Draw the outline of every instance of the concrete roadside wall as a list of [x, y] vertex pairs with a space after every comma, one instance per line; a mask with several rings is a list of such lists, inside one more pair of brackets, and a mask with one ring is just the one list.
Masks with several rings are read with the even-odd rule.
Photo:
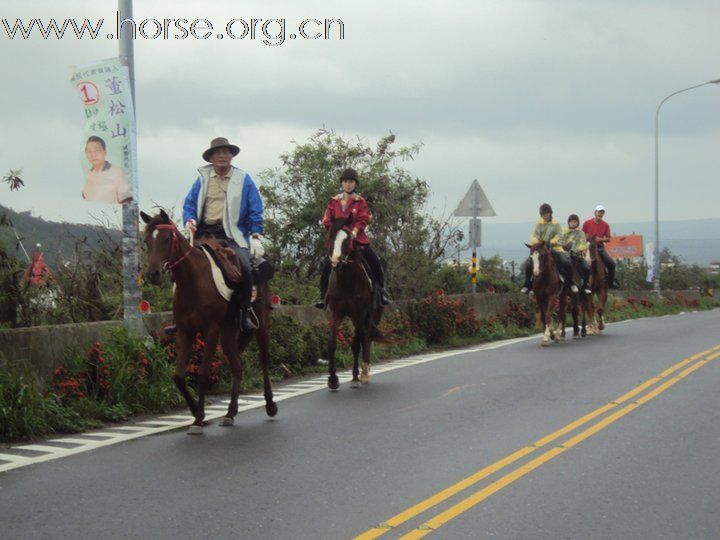
[[[122, 325], [122, 321], [105, 321], [99, 322], [42, 326], [0, 330], [0, 360], [19, 362], [29, 362], [41, 376], [48, 376], [52, 370], [64, 357], [69, 349], [88, 349], [94, 342], [103, 340], [109, 331], [118, 328]], [[499, 294], [479, 293], [474, 294], [448, 295], [448, 298], [459, 299], [474, 308], [478, 319], [502, 313], [506, 310], [509, 300], [528, 305], [532, 302], [526, 296], [516, 293]], [[280, 306], [273, 311], [273, 316], [284, 315], [289, 316], [303, 323], [323, 322], [327, 320], [327, 312], [321, 311], [311, 306]], [[171, 322], [172, 312], [163, 312], [144, 316], [144, 322], [150, 332], [160, 332], [164, 324]], [[615, 296], [632, 296], [639, 300], [646, 298], [654, 298], [652, 291], [636, 291], [624, 292], [614, 291]], [[672, 297], [677, 293], [688, 299], [700, 299], [699, 291], [668, 291], [665, 296]], [[388, 308], [387, 312], [402, 310], [408, 301], [399, 301]]]

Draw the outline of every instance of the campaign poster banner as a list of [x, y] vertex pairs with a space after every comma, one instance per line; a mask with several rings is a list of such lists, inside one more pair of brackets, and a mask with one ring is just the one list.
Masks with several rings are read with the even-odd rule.
[[135, 128], [132, 95], [130, 88], [128, 67], [122, 65], [119, 58], [112, 58], [95, 63], [74, 67], [71, 82], [82, 102], [84, 124], [81, 154], [83, 177], [82, 198], [89, 201], [110, 204], [127, 204], [137, 199], [137, 190], [135, 170]]
[[610, 241], [605, 243], [604, 246], [608, 254], [612, 257], [617, 259], [636, 258], [641, 258], [643, 255], [643, 239], [642, 235], [623, 235], [625, 236], [615, 235], [617, 236], [612, 236]]

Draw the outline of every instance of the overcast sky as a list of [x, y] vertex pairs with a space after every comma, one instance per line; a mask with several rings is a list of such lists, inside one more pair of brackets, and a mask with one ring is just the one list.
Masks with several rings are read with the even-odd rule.
[[[720, 77], [719, 1], [604, 0], [600, 1], [305, 1], [211, 1], [135, 1], [134, 19], [205, 18], [222, 27], [231, 18], [287, 18], [288, 34], [305, 18], [340, 18], [345, 24], [345, 40], [289, 40], [272, 48], [258, 40], [142, 40], [135, 41], [139, 166], [141, 209], [148, 210], [153, 202], [169, 207], [178, 206], [196, 176], [202, 152], [214, 136], [225, 136], [243, 149], [234, 162], [252, 174], [278, 165], [278, 155], [324, 126], [346, 136], [360, 136], [371, 144], [392, 130], [399, 146], [423, 142], [419, 157], [405, 166], [432, 187], [431, 212], [451, 211], [477, 177], [498, 214], [493, 223], [535, 220], [540, 202], [551, 202], [560, 220], [573, 211], [587, 217], [598, 202], [606, 206], [610, 223], [653, 219], [654, 112], [659, 101], [670, 92]], [[104, 38], [79, 40], [70, 32], [62, 39], [9, 39], [0, 23], [0, 174], [21, 167], [27, 187], [16, 193], [0, 187], [0, 203], [53, 220], [84, 222], [113, 207], [81, 201], [83, 177], [77, 153], [82, 147], [82, 105], [68, 80], [73, 66], [117, 55], [117, 42]], [[663, 106], [661, 117], [661, 219], [719, 218], [720, 85], [710, 85], [674, 97]], [[105, 28], [114, 29], [117, 2], [3, 0], [1, 15], [13, 25], [16, 18], [106, 18]]]

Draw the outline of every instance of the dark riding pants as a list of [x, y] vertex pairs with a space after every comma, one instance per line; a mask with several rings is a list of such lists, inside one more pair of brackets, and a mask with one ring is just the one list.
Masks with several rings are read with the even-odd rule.
[[604, 246], [599, 246], [598, 253], [604, 264], [607, 270], [607, 282], [612, 286], [613, 282], [614, 284], [615, 276], [616, 264], [614, 260], [607, 252], [604, 248]]

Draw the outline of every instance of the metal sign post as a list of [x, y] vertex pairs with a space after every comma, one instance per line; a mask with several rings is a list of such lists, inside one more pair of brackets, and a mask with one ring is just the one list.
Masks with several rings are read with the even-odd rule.
[[[133, 194], [132, 202], [122, 205], [123, 227], [122, 249], [123, 265], [123, 318], [125, 326], [128, 330], [142, 335], [146, 334], [140, 312], [141, 293], [139, 283], [138, 240], [138, 195], [137, 188]], [[133, 42], [131, 25], [121, 25], [119, 40], [119, 56], [122, 64], [128, 66], [130, 87], [133, 103], [133, 111], [136, 111]], [[131, 149], [131, 167], [132, 185], [138, 186], [136, 139], [135, 116], [131, 120], [132, 125], [130, 141]], [[132, 19], [132, 0], [118, 0], [119, 20]]]
[[472, 292], [475, 293], [477, 288], [477, 276], [478, 264], [477, 249], [481, 244], [481, 223], [480, 216], [484, 216], [491, 217], [497, 215], [478, 182], [475, 178], [470, 188], [453, 213], [453, 215], [460, 217], [468, 216], [472, 218], [470, 222], [470, 247], [472, 248], [471, 269], [471, 274]]

